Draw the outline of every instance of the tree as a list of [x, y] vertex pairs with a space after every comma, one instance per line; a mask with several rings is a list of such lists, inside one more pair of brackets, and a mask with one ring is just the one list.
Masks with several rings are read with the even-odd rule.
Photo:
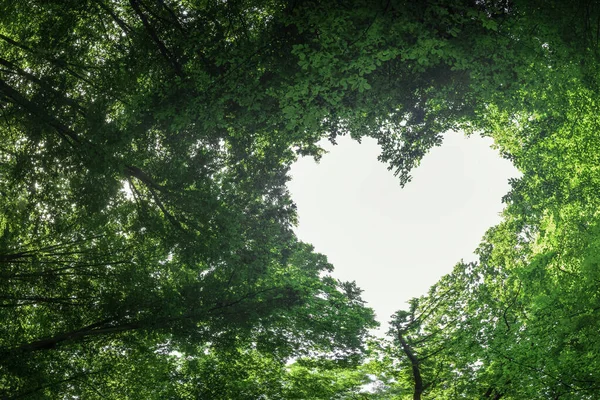
[[[219, 7], [136, 2], [113, 4], [93, 0], [88, 3], [42, 2], [18, 6], [3, 4], [1, 97], [3, 102], [2, 195], [2, 319], [8, 322], [2, 327], [2, 394], [7, 397], [108, 396], [135, 372], [123, 373], [125, 359], [139, 361], [135, 375], [143, 376], [147, 394], [171, 377], [167, 371], [176, 363], [171, 354], [177, 352], [193, 357], [207, 343], [224, 352], [257, 342], [261, 351], [276, 355], [279, 363], [308, 351], [335, 352], [334, 357], [358, 357], [367, 328], [374, 325], [372, 312], [363, 305], [356, 287], [327, 277], [332, 267], [309, 246], [297, 242], [291, 230], [296, 214], [285, 187], [287, 168], [293, 157], [291, 149], [305, 139], [279, 135], [277, 117], [257, 118], [253, 98], [260, 78], [240, 91], [241, 75], [232, 65], [221, 68], [224, 60], [250, 61], [262, 33], [258, 28], [247, 29], [246, 16], [258, 23], [262, 15], [249, 15], [234, 3]], [[216, 30], [197, 42], [194, 35], [201, 35], [208, 15]], [[259, 73], [271, 58], [252, 66]], [[229, 18], [242, 18], [232, 26]]]
[[[231, 1], [62, 1], [0, 2], [0, 159], [0, 274], [2, 332], [0, 389], [5, 397], [54, 398], [68, 396], [115, 397], [115, 389], [161, 398], [216, 394], [187, 390], [195, 375], [207, 377], [232, 376], [233, 383], [222, 384], [226, 393], [260, 394], [228, 364], [244, 359], [258, 373], [267, 367], [277, 377], [289, 358], [317, 355], [340, 361], [360, 359], [367, 329], [375, 324], [355, 285], [333, 280], [327, 260], [294, 237], [295, 209], [285, 187], [289, 165], [299, 155], [321, 156], [318, 140], [345, 135], [376, 138], [382, 147], [381, 157], [406, 184], [411, 170], [449, 128], [492, 136], [500, 150], [524, 172], [507, 197], [506, 221], [486, 235], [479, 264], [461, 267], [398, 317], [395, 334], [403, 364], [412, 353], [424, 389], [445, 397], [476, 393], [488, 398], [591, 397], [597, 386], [596, 344], [589, 338], [597, 322], [596, 298], [588, 299], [596, 284], [597, 98], [598, 35], [593, 28], [599, 13], [595, 4], [525, 1], [349, 2], [235, 0]], [[300, 366], [290, 371], [289, 380], [320, 382]], [[138, 375], [145, 387], [133, 388], [124, 381]], [[360, 377], [339, 389], [353, 394]], [[127, 371], [126, 358], [137, 360], [138, 370]], [[410, 379], [402, 372], [397, 388]], [[543, 350], [550, 342], [553, 359]], [[331, 387], [314, 386], [328, 394]]]
[[[397, 386], [412, 387], [418, 375], [410, 374], [409, 353], [413, 354], [424, 387], [436, 377], [453, 377], [429, 393], [436, 398], [477, 397], [502, 399], [533, 398], [579, 399], [593, 398], [598, 389], [597, 367], [591, 359], [598, 352], [593, 339], [599, 316], [592, 284], [595, 280], [597, 220], [597, 176], [595, 164], [597, 120], [596, 115], [598, 48], [598, 35], [591, 27], [591, 21], [597, 21], [599, 11], [596, 4], [513, 2], [504, 6], [500, 18], [490, 17], [489, 26], [496, 33], [477, 41], [472, 52], [480, 55], [486, 51], [493, 63], [474, 63], [469, 67], [472, 95], [480, 101], [468, 123], [492, 137], [503, 155], [513, 161], [524, 175], [512, 181], [512, 189], [505, 199], [507, 206], [502, 223], [487, 233], [479, 249], [480, 261], [464, 273], [455, 271], [432, 288], [435, 293], [445, 280], [462, 295], [458, 303], [455, 298], [446, 298], [437, 303], [438, 295], [432, 294], [411, 303], [411, 310], [397, 313], [398, 328], [390, 334], [398, 341], [390, 346], [390, 353], [397, 361], [388, 368], [399, 376]], [[419, 352], [427, 352], [441, 336], [449, 345], [432, 359], [419, 361]], [[422, 321], [417, 318], [420, 309], [436, 303], [436, 311]], [[448, 325], [441, 317], [458, 315], [457, 323]], [[398, 333], [404, 333], [405, 347], [399, 339]], [[440, 332], [430, 341], [428, 334], [432, 332]]]

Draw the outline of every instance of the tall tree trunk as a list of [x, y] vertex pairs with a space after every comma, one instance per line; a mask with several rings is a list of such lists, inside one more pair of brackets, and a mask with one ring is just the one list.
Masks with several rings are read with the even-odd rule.
[[414, 383], [414, 389], [413, 400], [421, 400], [421, 396], [424, 390], [424, 386], [422, 377], [420, 371], [420, 363], [418, 357], [416, 356], [400, 331], [398, 331], [398, 338], [401, 344], [403, 350], [406, 355], [411, 363], [413, 375]]

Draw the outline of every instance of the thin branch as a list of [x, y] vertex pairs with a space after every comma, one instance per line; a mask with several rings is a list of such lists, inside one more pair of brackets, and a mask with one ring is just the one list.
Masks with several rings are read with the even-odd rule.
[[4, 93], [13, 103], [21, 107], [30, 113], [36, 116], [53, 128], [59, 133], [59, 135], [73, 147], [77, 144], [81, 143], [76, 133], [55, 118], [51, 116], [45, 111], [29, 100], [16, 90], [10, 86], [3, 80], [0, 79], [0, 92]]
[[[84, 66], [68, 63], [58, 59], [51, 58], [49, 59], [44, 59], [51, 64], [65, 70], [71, 75], [93, 86], [92, 82], [87, 78], [81, 75], [77, 72], [67, 67], [67, 65], [71, 65], [77, 67], [87, 69], [92, 68], [90, 67]], [[25, 51], [36, 56], [40, 53], [25, 45], [20, 43], [9, 37], [0, 33], [0, 38], [8, 43]]]
[[15, 395], [9, 398], [2, 398], [9, 400], [17, 399], [21, 399], [26, 397], [30, 397], [32, 394], [37, 393], [45, 389], [55, 386], [70, 382], [71, 381], [77, 380], [81, 377], [88, 374], [78, 374], [61, 380], [49, 383], [45, 385], [38, 386], [37, 388]]
[[170, 222], [173, 225], [177, 228], [183, 231], [185, 231], [185, 230], [179, 221], [170, 213], [168, 211], [161, 200], [160, 199], [155, 191], [152, 187], [148, 187], [149, 190], [155, 202], [163, 213], [167, 218]]
[[141, 181], [146, 186], [152, 197], [154, 201], [171, 224], [183, 231], [185, 230], [181, 224], [166, 208], [164, 204], [158, 195], [156, 191], [165, 192], [166, 188], [158, 184], [143, 171], [139, 168], [134, 166], [126, 166], [125, 171], [130, 177], [134, 177]]
[[181, 32], [186, 33], [186, 31], [180, 21], [178, 17], [172, 9], [166, 4], [164, 0], [157, 0], [158, 4], [159, 2], [163, 8], [167, 10], [167, 11], [172, 17], [176, 24], [179, 28]]
[[122, 29], [125, 34], [130, 34], [132, 30], [133, 29], [115, 13], [113, 11], [111, 8], [104, 4], [102, 0], [94, 0], [95, 3], [106, 12], [108, 13], [118, 26]]
[[152, 8], [150, 7], [142, 1], [138, 0], [142, 6], [146, 9], [151, 16], [160, 21], [164, 22], [168, 24], [172, 24], [175, 20], [175, 25], [178, 25], [177, 26], [182, 33], [185, 33], [177, 18], [170, 8], [169, 8], [160, 0], [156, 0], [156, 3], [161, 5], [167, 10], [171, 12], [169, 12], [174, 18], [174, 21], [168, 19], [161, 16], [152, 10]]
[[161, 192], [167, 191], [165, 187], [160, 185], [153, 180], [148, 174], [141, 169], [135, 166], [131, 165], [127, 165], [125, 168], [125, 174], [130, 177], [134, 177], [141, 181], [146, 186], [157, 190]]
[[54, 98], [65, 104], [70, 106], [77, 110], [82, 116], [86, 116], [85, 109], [76, 101], [72, 99], [59, 95], [56, 90], [52, 87], [46, 82], [32, 74], [22, 69], [13, 63], [1, 57], [0, 58], [0, 65], [4, 65], [5, 67], [10, 68], [20, 76], [38, 85], [42, 88], [51, 93], [55, 96]]
[[177, 76], [183, 78], [185, 77], [181, 68], [181, 67], [171, 54], [164, 44], [160, 39], [154, 30], [143, 11], [140, 9], [138, 0], [128, 0], [131, 6], [142, 22], [146, 30], [158, 48], [163, 57], [172, 65]]

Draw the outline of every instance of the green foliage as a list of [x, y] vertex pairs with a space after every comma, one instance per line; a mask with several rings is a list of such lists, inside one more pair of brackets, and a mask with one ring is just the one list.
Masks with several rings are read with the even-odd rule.
[[211, 364], [206, 348], [219, 360], [255, 349], [256, 357], [270, 357], [274, 369], [281, 368], [291, 358], [317, 351], [338, 360], [360, 358], [367, 329], [374, 326], [373, 312], [364, 306], [356, 286], [330, 278], [331, 266], [309, 246], [297, 241], [291, 229], [297, 218], [286, 188], [288, 167], [295, 157], [294, 150], [319, 156], [315, 143], [321, 134], [291, 129], [278, 97], [296, 60], [281, 61], [294, 38], [278, 40], [284, 10], [276, 3], [115, 2], [95, 1], [83, 2], [44, 1], [16, 4], [2, 3], [0, 17], [0, 96], [2, 103], [0, 190], [2, 196], [0, 250], [1, 279], [0, 396], [28, 398], [84, 397], [89, 398], [195, 398], [201, 393], [187, 388], [198, 371], [184, 369], [183, 360]]
[[[512, 181], [512, 189], [505, 199], [507, 206], [502, 223], [488, 231], [479, 249], [480, 262], [465, 269], [461, 266], [434, 286], [428, 296], [413, 300], [411, 310], [396, 314], [396, 323], [407, 318], [414, 322], [398, 326], [391, 334], [393, 338], [403, 331], [409, 338], [410, 349], [424, 359], [419, 366], [426, 388], [423, 396], [431, 398], [492, 398], [496, 399], [549, 398], [572, 399], [594, 398], [600, 386], [596, 356], [600, 350], [595, 339], [600, 317], [597, 301], [597, 275], [598, 211], [597, 137], [598, 125], [596, 101], [599, 88], [596, 74], [598, 47], [597, 37], [589, 31], [589, 22], [597, 19], [600, 9], [591, 4], [584, 10], [565, 3], [515, 2], [500, 23], [489, 27], [500, 34], [478, 43], [474, 55], [485, 47], [495, 64], [487, 66], [472, 64], [473, 91], [482, 100], [471, 123], [493, 138], [499, 150], [522, 171], [523, 177]], [[412, 396], [413, 376], [407, 368], [407, 356], [399, 343], [392, 343], [387, 351], [396, 362], [390, 367], [397, 377], [392, 387], [403, 387], [407, 397]], [[427, 355], [441, 339], [441, 351], [431, 358]], [[446, 294], [459, 293], [439, 300], [440, 287], [448, 287]]]
[[[598, 6], [594, 2], [441, 0], [433, 2], [311, 1], [47, 0], [22, 2], [0, 1], [0, 325], [0, 396], [8, 398], [237, 398], [360, 399], [408, 398], [569, 399], [592, 398], [600, 387], [598, 271], [600, 248], [598, 130]], [[327, 259], [294, 237], [295, 207], [286, 190], [289, 165], [300, 155], [322, 156], [319, 139], [375, 137], [383, 150], [380, 156], [405, 184], [427, 150], [441, 143], [441, 133], [451, 129], [491, 136], [500, 152], [523, 172], [507, 195], [503, 222], [488, 231], [479, 249], [479, 263], [461, 264], [393, 319], [390, 341], [364, 350], [368, 329], [376, 325], [355, 284], [333, 279]]]

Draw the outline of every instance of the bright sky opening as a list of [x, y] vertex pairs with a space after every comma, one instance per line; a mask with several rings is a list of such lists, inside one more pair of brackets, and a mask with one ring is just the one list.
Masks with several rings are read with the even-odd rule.
[[313, 244], [316, 250], [326, 255], [335, 268], [335, 276], [340, 279], [354, 281], [364, 290], [363, 297], [375, 311], [382, 326], [378, 334], [385, 333], [390, 316], [399, 309], [406, 309], [406, 301], [424, 294], [442, 276], [450, 272], [459, 260], [472, 261], [476, 259], [473, 253], [487, 229], [501, 221], [500, 214], [503, 208], [502, 198], [509, 190], [508, 178], [520, 175], [510, 162], [500, 157], [497, 151], [490, 148], [493, 140], [476, 136], [466, 138], [460, 133], [447, 133], [442, 146], [432, 149], [412, 174], [413, 180], [403, 188], [386, 165], [377, 160], [380, 151], [375, 141], [366, 139], [360, 144], [346, 137], [339, 139], [338, 145], [323, 144], [329, 152], [317, 163], [311, 158], [302, 158], [292, 166], [289, 188], [298, 208], [299, 222], [296, 232], [300, 240]]

